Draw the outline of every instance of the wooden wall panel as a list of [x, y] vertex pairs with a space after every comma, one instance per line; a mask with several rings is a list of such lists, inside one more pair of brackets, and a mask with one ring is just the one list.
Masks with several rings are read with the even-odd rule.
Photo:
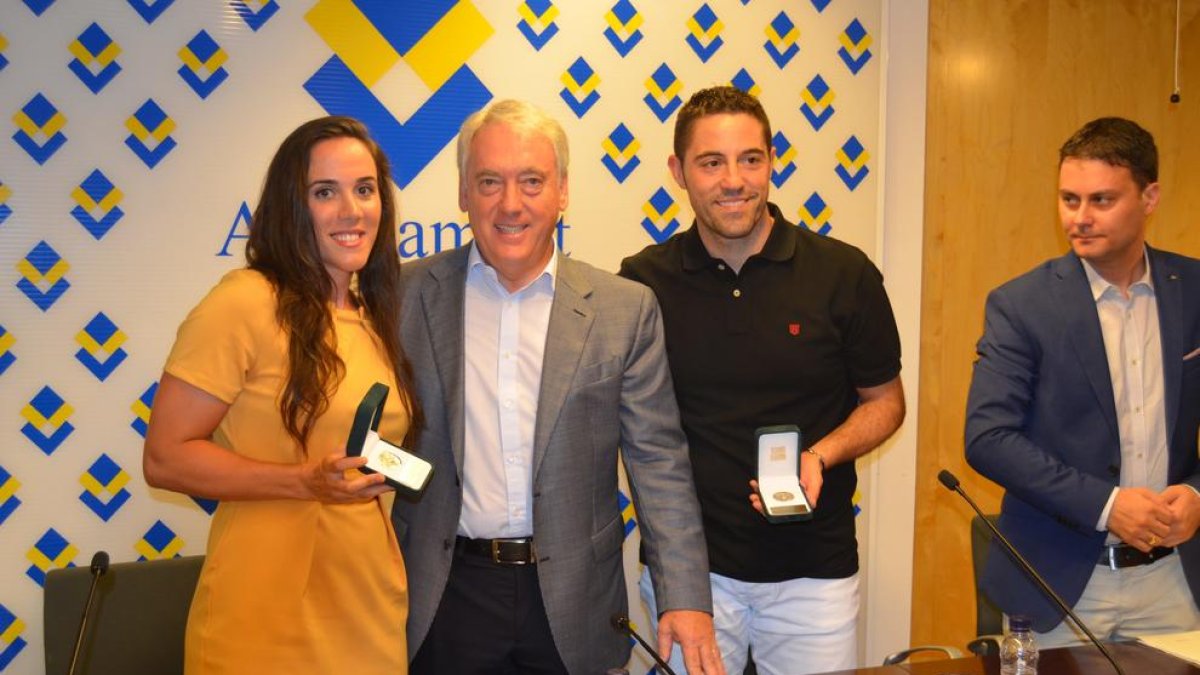
[[968, 506], [936, 483], [939, 469], [951, 469], [987, 511], [997, 511], [1001, 490], [965, 466], [962, 437], [966, 394], [987, 291], [1067, 249], [1056, 216], [1057, 147], [1076, 129], [1091, 118], [1119, 114], [1136, 120], [1155, 134], [1160, 150], [1161, 207], [1150, 225], [1150, 244], [1200, 257], [1200, 0], [1182, 1], [1182, 103], [1170, 104], [1176, 0], [931, 0], [924, 257], [917, 504], [912, 627], [912, 643], [964, 644], [974, 636], [974, 591], [970, 562]]

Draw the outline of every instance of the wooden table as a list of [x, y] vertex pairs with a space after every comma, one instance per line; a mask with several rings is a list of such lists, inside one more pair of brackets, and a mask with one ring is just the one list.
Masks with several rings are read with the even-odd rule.
[[[999, 675], [999, 662], [996, 656], [927, 661], [890, 666], [870, 667], [840, 671], [828, 675], [899, 675], [905, 673], [916, 675]], [[1107, 643], [1114, 657], [1121, 665], [1127, 675], [1200, 675], [1200, 668], [1188, 662], [1137, 642]], [[1092, 645], [1043, 650], [1040, 654], [1037, 675], [1115, 675], [1115, 671], [1105, 657]]]

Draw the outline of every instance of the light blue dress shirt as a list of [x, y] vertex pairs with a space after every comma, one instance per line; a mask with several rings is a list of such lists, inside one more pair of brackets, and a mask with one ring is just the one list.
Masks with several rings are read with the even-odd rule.
[[533, 535], [532, 492], [533, 441], [545, 345], [555, 285], [556, 256], [552, 256], [542, 273], [527, 285], [511, 294], [501, 283], [495, 270], [482, 259], [474, 242], [469, 255], [464, 308], [465, 354], [465, 412], [463, 504], [457, 534], [472, 538], [515, 538]]
[[[1159, 493], [1167, 487], [1168, 467], [1162, 349], [1156, 298], [1151, 275], [1149, 258], [1144, 254], [1145, 271], [1142, 277], [1130, 285], [1128, 297], [1102, 277], [1086, 260], [1083, 264], [1096, 305], [1112, 384], [1121, 448], [1120, 487], [1145, 487]], [[1118, 488], [1114, 488], [1096, 526], [1097, 531], [1105, 531]], [[1109, 543], [1119, 543], [1111, 534]]]

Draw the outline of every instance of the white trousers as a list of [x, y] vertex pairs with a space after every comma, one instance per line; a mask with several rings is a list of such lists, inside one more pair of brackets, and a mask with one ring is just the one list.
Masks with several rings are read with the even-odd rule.
[[[739, 581], [711, 573], [716, 635], [726, 672], [732, 675], [739, 675], [744, 671], [751, 649], [758, 672], [762, 675], [798, 675], [857, 667], [857, 619], [859, 608], [858, 575], [843, 579], [816, 579], [804, 578], [774, 583], [755, 583]], [[649, 572], [644, 569], [639, 584], [641, 596], [648, 607], [653, 621], [657, 614]], [[675, 646], [669, 660], [672, 669], [681, 675], [685, 672], [681, 651]]]
[[[1151, 564], [1114, 570], [1104, 566], [1096, 567], [1081, 597], [1072, 608], [1098, 639], [1128, 639], [1143, 635], [1200, 630], [1200, 614], [1186, 581], [1178, 551]], [[1035, 634], [1039, 648], [1076, 645], [1089, 642], [1085, 634], [1077, 629], [1068, 618], [1049, 631]]]

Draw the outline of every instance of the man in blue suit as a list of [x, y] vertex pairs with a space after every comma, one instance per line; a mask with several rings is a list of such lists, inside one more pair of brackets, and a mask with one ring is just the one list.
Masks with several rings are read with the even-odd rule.
[[[968, 401], [965, 439], [967, 460], [980, 473], [1006, 488], [998, 527], [1101, 639], [1200, 629], [1200, 546], [1193, 537], [1200, 522], [1200, 463], [1196, 454], [1200, 421], [1200, 261], [1145, 245], [1147, 220], [1158, 204], [1157, 151], [1152, 136], [1130, 120], [1102, 117], [1083, 126], [1060, 148], [1059, 213], [1071, 250], [991, 292]], [[984, 589], [1006, 614], [1029, 615], [1043, 645], [1069, 644], [1084, 639], [1006, 554], [993, 546], [983, 580]]]

